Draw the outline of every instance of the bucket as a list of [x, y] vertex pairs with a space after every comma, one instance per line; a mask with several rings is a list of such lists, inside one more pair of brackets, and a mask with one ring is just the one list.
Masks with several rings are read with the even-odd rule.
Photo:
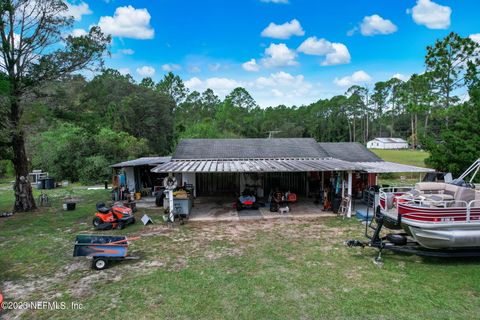
[[46, 177], [44, 181], [45, 185], [45, 189], [54, 189], [55, 187], [55, 182], [54, 178], [50, 177], [47, 178]]
[[135, 195], [135, 200], [140, 200], [141, 198], [141, 193], [140, 192], [136, 192]]
[[38, 180], [36, 185], [37, 189], [42, 190], [40, 189], [45, 189], [45, 181], [44, 179], [40, 179]]
[[72, 202], [68, 202], [70, 203], [64, 203], [63, 205], [63, 209], [67, 211], [71, 211], [75, 210], [76, 206], [76, 203]]

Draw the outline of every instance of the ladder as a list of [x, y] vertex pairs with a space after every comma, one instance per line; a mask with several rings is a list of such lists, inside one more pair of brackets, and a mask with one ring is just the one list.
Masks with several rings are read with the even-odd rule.
[[338, 215], [342, 215], [344, 219], [347, 216], [351, 201], [351, 198], [348, 196], [343, 198], [342, 199], [338, 212]]

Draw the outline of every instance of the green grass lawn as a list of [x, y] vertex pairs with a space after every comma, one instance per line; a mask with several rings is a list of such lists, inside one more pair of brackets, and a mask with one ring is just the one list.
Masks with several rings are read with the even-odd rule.
[[[429, 153], [424, 151], [415, 151], [408, 149], [396, 150], [369, 149], [381, 158], [386, 161], [394, 162], [407, 165], [411, 165], [421, 167], [427, 167], [424, 161], [429, 155]], [[379, 184], [394, 185], [413, 185], [420, 180], [423, 174], [413, 173], [391, 173], [387, 174], [379, 174]]]
[[395, 162], [403, 164], [416, 166], [423, 167], [427, 167], [424, 161], [429, 155], [429, 153], [425, 151], [415, 151], [408, 149], [396, 150], [369, 149], [381, 158], [386, 161]]
[[[0, 290], [8, 301], [49, 301], [82, 303], [82, 311], [66, 310], [9, 311], [0, 315], [1, 319], [10, 319], [18, 316], [25, 319], [190, 319], [290, 319], [294, 318], [319, 319], [416, 319], [420, 318], [467, 319], [477, 318], [480, 311], [480, 278], [477, 274], [480, 260], [443, 260], [385, 253], [383, 268], [374, 264], [375, 250], [346, 248], [343, 243], [347, 238], [363, 239], [363, 225], [354, 219], [320, 218], [311, 220], [287, 219], [234, 222], [195, 223], [169, 228], [160, 223], [162, 214], [156, 210], [147, 211], [157, 223], [146, 227], [138, 223], [121, 231], [103, 231], [104, 234], [140, 235], [141, 239], [132, 243], [130, 252], [141, 256], [141, 260], [118, 263], [103, 271], [93, 271], [86, 259], [72, 257], [75, 234], [93, 232], [90, 225], [96, 201], [108, 199], [108, 191], [74, 190], [81, 200], [76, 211], [68, 212], [60, 210], [63, 190], [48, 191], [54, 199], [53, 207], [33, 213], [19, 213], [10, 218], [0, 218]], [[1, 203], [11, 202], [11, 191], [2, 190], [0, 194]]]

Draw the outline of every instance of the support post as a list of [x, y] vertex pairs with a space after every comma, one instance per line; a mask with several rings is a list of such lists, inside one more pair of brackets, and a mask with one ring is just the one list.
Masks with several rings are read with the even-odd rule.
[[352, 183], [353, 175], [352, 171], [348, 171], [348, 178], [347, 195], [350, 200], [348, 206], [347, 217], [350, 218], [351, 218], [352, 212], [352, 200], [353, 202], [352, 195]]

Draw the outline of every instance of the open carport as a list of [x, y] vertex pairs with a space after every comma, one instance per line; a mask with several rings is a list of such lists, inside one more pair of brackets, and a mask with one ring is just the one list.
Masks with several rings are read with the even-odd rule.
[[[318, 143], [312, 138], [277, 138], [273, 139], [188, 139], [180, 141], [171, 160], [152, 169], [154, 173], [175, 174], [180, 185], [187, 184], [193, 186], [196, 203], [222, 203], [221, 207], [232, 205], [245, 188], [253, 188], [257, 196], [264, 203], [268, 203], [273, 190], [280, 189], [296, 193], [299, 200], [298, 206], [303, 202], [322, 204], [327, 200], [350, 198], [376, 183], [377, 172], [427, 172], [433, 170], [383, 161], [359, 143]], [[350, 201], [347, 210], [350, 216], [352, 208]], [[317, 205], [318, 211], [322, 211], [322, 206]]]

